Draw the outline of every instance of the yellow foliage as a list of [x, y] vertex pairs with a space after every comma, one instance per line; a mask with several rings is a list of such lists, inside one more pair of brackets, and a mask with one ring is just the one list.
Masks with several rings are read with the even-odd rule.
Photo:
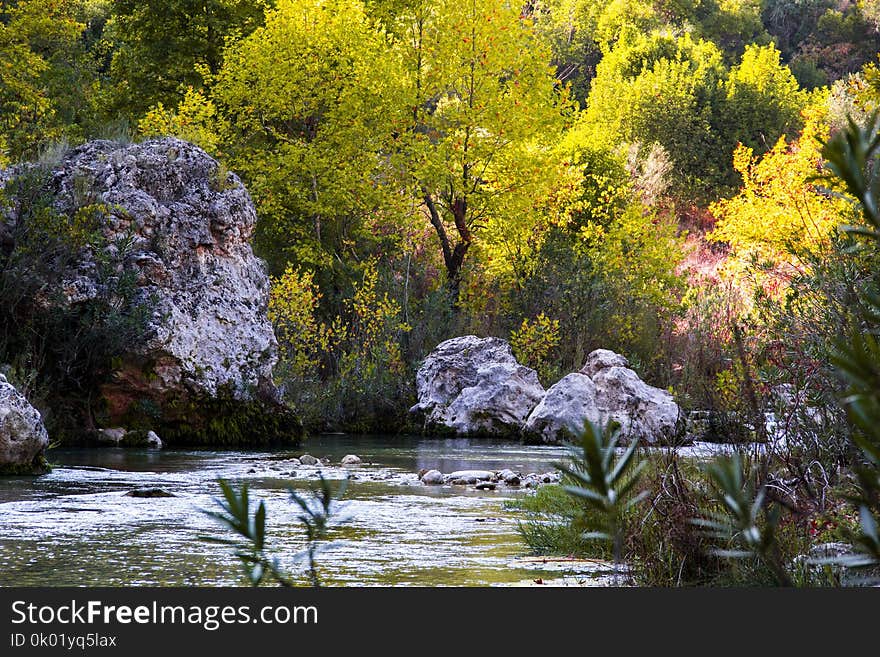
[[279, 370], [283, 375], [302, 380], [315, 379], [319, 374], [322, 354], [328, 350], [335, 331], [317, 320], [316, 313], [321, 296], [310, 272], [301, 272], [289, 266], [281, 277], [272, 279], [268, 316], [274, 327], [279, 346]]
[[[727, 243], [731, 250], [726, 272], [737, 280], [749, 275], [765, 289], [771, 278], [786, 277], [785, 271], [803, 270], [802, 256], [807, 253], [817, 253], [827, 245], [836, 227], [845, 222], [849, 207], [846, 201], [827, 194], [817, 179], [823, 164], [820, 141], [828, 138], [828, 129], [825, 113], [816, 107], [809, 115], [803, 132], [798, 140], [789, 142], [783, 137], [761, 158], [754, 157], [752, 150], [741, 145], [734, 152], [734, 166], [743, 178], [743, 186], [735, 197], [714, 203], [709, 210], [718, 220], [715, 229], [707, 236], [711, 241]], [[782, 288], [771, 285], [778, 292]]]
[[511, 345], [517, 360], [537, 370], [541, 379], [547, 381], [553, 373], [553, 365], [549, 357], [560, 341], [560, 322], [556, 320], [551, 320], [542, 312], [532, 321], [524, 319], [519, 329], [512, 332], [510, 338]]
[[161, 102], [150, 109], [138, 125], [138, 132], [145, 136], [174, 136], [196, 144], [208, 152], [217, 155], [219, 138], [216, 132], [216, 110], [214, 104], [199, 91], [189, 87], [177, 109], [165, 108]]

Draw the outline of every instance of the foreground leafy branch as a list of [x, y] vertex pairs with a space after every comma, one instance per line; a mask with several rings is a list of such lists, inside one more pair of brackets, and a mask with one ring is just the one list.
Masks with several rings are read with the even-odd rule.
[[734, 559], [755, 558], [762, 562], [772, 573], [777, 583], [782, 586], [792, 586], [793, 582], [785, 567], [778, 544], [776, 532], [780, 517], [779, 508], [767, 502], [766, 488], [762, 486], [756, 490], [752, 480], [747, 481], [743, 471], [743, 462], [739, 453], [729, 457], [720, 457], [706, 466], [706, 472], [719, 493], [717, 501], [722, 508], [722, 512], [707, 512], [704, 517], [690, 520], [695, 525], [702, 528], [706, 536], [723, 545], [711, 551], [715, 556]]
[[[880, 341], [880, 301], [875, 280], [871, 286], [859, 290], [859, 300], [863, 308], [859, 323], [853, 326], [847, 339], [839, 340], [832, 360], [848, 387], [847, 393], [842, 402], [854, 427], [853, 441], [863, 454], [863, 462], [856, 470], [860, 492], [853, 498], [859, 512], [861, 531], [854, 544], [861, 554], [847, 560], [848, 565], [866, 567], [880, 565], [880, 539], [876, 514], [880, 514]], [[863, 127], [849, 117], [847, 127], [839, 132], [824, 145], [823, 155], [827, 160], [827, 169], [860, 204], [864, 226], [844, 226], [843, 231], [866, 238], [861, 248], [874, 247], [873, 262], [877, 257], [877, 249], [880, 245], [880, 113], [875, 112]]]
[[[251, 586], [258, 586], [268, 579], [282, 586], [295, 586], [295, 578], [284, 571], [278, 558], [268, 553], [266, 543], [266, 509], [263, 500], [257, 505], [252, 516], [248, 485], [244, 482], [237, 491], [227, 480], [218, 480], [223, 497], [214, 500], [221, 507], [220, 511], [203, 511], [208, 515], [218, 520], [240, 536], [235, 539], [207, 536], [201, 538], [211, 542], [232, 546], [235, 550], [235, 555], [241, 561]], [[318, 487], [312, 490], [310, 496], [303, 496], [289, 488], [291, 499], [301, 510], [298, 518], [305, 528], [307, 548], [296, 557], [307, 558], [308, 566], [307, 575], [312, 586], [320, 587], [316, 558], [316, 554], [321, 543], [326, 539], [330, 523], [332, 502], [344, 494], [347, 482], [343, 481], [335, 493], [328, 482], [321, 474]]]
[[575, 484], [564, 486], [564, 490], [581, 504], [581, 515], [578, 520], [590, 530], [582, 534], [584, 538], [611, 542], [615, 567], [622, 562], [626, 512], [645, 497], [646, 493], [632, 495], [646, 462], [636, 462], [635, 456], [639, 441], [633, 440], [620, 457], [616, 459], [616, 449], [619, 441], [620, 427], [615, 421], [601, 427], [591, 422], [586, 422], [580, 441], [580, 447], [572, 449], [568, 463], [558, 463], [554, 465]]

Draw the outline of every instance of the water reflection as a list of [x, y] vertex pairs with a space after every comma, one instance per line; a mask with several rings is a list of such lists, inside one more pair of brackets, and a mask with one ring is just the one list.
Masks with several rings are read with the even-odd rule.
[[[354, 478], [340, 507], [349, 520], [333, 530], [331, 547], [320, 557], [325, 582], [336, 585], [485, 585], [547, 579], [537, 564], [517, 561], [524, 554], [514, 518], [502, 505], [512, 492], [479, 492], [458, 487], [422, 487], [414, 474], [420, 469], [501, 469], [544, 472], [562, 455], [562, 450], [483, 440], [434, 440], [406, 437], [332, 435], [313, 438], [302, 450], [247, 452], [205, 450], [163, 451], [113, 449], [52, 451], [50, 458], [58, 467], [46, 477], [0, 479], [0, 585], [242, 585], [238, 563], [228, 550], [202, 540], [202, 536], [223, 531], [199, 509], [212, 507], [217, 477], [250, 482], [254, 496], [265, 500], [269, 512], [270, 540], [291, 570], [300, 567], [291, 557], [304, 546], [295, 508], [287, 501], [287, 487], [307, 488], [319, 469], [294, 466], [289, 459], [305, 451], [332, 462], [319, 468], [330, 479]], [[130, 489], [147, 486], [162, 487], [176, 497], [144, 500], [125, 496]], [[351, 453], [359, 455], [364, 464], [354, 467], [338, 466], [343, 455]], [[574, 565], [559, 576], [576, 577]]]

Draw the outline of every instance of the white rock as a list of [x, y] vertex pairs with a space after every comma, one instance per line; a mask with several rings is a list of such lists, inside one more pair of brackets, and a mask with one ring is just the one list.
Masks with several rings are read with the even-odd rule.
[[463, 470], [450, 473], [447, 477], [450, 480], [464, 480], [473, 483], [477, 481], [488, 481], [492, 479], [494, 475], [494, 473], [490, 471], [480, 470]]
[[46, 471], [43, 455], [49, 441], [40, 413], [0, 374], [0, 473], [29, 474], [38, 474]]
[[98, 442], [118, 445], [124, 439], [128, 432], [123, 428], [105, 428], [98, 430], [97, 438]]
[[152, 431], [148, 431], [146, 435], [147, 445], [152, 448], [161, 449], [163, 446], [162, 440], [160, 438], [156, 433]]
[[596, 394], [597, 404], [604, 416], [620, 423], [622, 436], [626, 442], [633, 440], [640, 440], [647, 444], [672, 444], [682, 435], [684, 427], [684, 418], [679, 407], [669, 392], [644, 383], [633, 370], [617, 366], [599, 370], [593, 377], [593, 381], [596, 385]]
[[601, 370], [611, 367], [620, 367], [629, 368], [629, 362], [625, 357], [610, 350], [606, 349], [596, 349], [587, 356], [585, 363], [580, 372], [591, 377]]
[[429, 485], [440, 485], [444, 483], [445, 479], [444, 475], [440, 472], [436, 470], [429, 470], [422, 475], [421, 480], [424, 484]]
[[424, 414], [427, 429], [447, 430], [460, 435], [516, 435], [530, 412], [543, 396], [544, 390], [535, 371], [519, 364], [514, 357], [509, 343], [499, 338], [480, 338], [470, 335], [448, 340], [437, 346], [425, 360], [419, 369], [416, 376], [418, 402], [410, 411]]
[[596, 350], [589, 355], [581, 373], [569, 374], [548, 389], [546, 395], [530, 415], [525, 424], [525, 432], [538, 436], [545, 442], [559, 442], [578, 435], [587, 420], [602, 425], [613, 419], [620, 424], [622, 442], [640, 440], [648, 444], [667, 444], [675, 442], [683, 432], [684, 418], [671, 393], [644, 383], [634, 371], [619, 363], [627, 363], [625, 358], [608, 350]]
[[[176, 138], [167, 137], [122, 145], [111, 141], [92, 141], [68, 152], [52, 172], [50, 192], [59, 211], [71, 215], [81, 206], [83, 193], [106, 206], [100, 229], [112, 252], [119, 240], [131, 241], [126, 264], [136, 276], [137, 297], [147, 302], [151, 310], [144, 339], [119, 359], [122, 364], [101, 387], [111, 419], [119, 419], [143, 400], [153, 400], [166, 412], [168, 401], [232, 396], [235, 400], [277, 401], [278, 395], [272, 381], [272, 369], [277, 359], [277, 343], [267, 315], [269, 280], [263, 262], [254, 256], [249, 242], [257, 219], [255, 206], [238, 177], [222, 169], [214, 159], [198, 147]], [[99, 285], [94, 254], [84, 249], [81, 260], [62, 273], [62, 291], [68, 304], [75, 305], [96, 296]], [[0, 187], [15, 173], [17, 169], [0, 170]]]
[[316, 457], [308, 454], [304, 454], [298, 458], [302, 465], [310, 465], [308, 466], [316, 465], [320, 462]]
[[360, 464], [362, 461], [358, 456], [349, 454], [343, 457], [341, 461], [342, 465], [351, 465]]
[[546, 395], [528, 417], [524, 428], [527, 433], [539, 436], [545, 442], [554, 443], [578, 436], [583, 429], [585, 421], [600, 422], [604, 415], [597, 405], [596, 386], [590, 377], [581, 373], [573, 373], [567, 375], [548, 389]]

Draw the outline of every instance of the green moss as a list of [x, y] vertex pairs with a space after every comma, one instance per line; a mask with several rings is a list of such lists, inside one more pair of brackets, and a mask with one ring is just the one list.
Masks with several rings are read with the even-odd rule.
[[43, 454], [39, 454], [30, 464], [0, 464], [0, 476], [33, 476], [45, 474], [51, 471], [51, 467]]
[[128, 414], [118, 423], [125, 427], [150, 428], [156, 432], [166, 446], [218, 446], [231, 447], [254, 446], [298, 446], [304, 437], [302, 424], [294, 412], [282, 404], [256, 400], [243, 401], [232, 398], [228, 393], [216, 398], [178, 398], [158, 406], [153, 406], [146, 415], [144, 404], [131, 405]]

